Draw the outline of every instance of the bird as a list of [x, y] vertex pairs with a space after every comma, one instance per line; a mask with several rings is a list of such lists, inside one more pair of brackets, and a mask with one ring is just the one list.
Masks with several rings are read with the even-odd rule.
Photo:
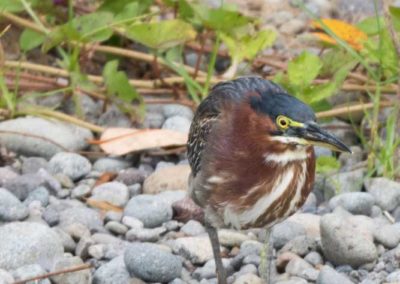
[[338, 152], [351, 152], [349, 147], [317, 124], [315, 114], [311, 107], [290, 94], [277, 83], [255, 76], [249, 76], [218, 83], [211, 89], [209, 95], [199, 104], [190, 127], [187, 145], [187, 155], [191, 170], [189, 181], [189, 197], [204, 211], [204, 221], [213, 252], [219, 284], [227, 284], [226, 273], [222, 263], [217, 229], [230, 228], [241, 230], [252, 228], [267, 228], [268, 236], [272, 226], [293, 214], [303, 205], [312, 190], [315, 174], [316, 162], [314, 146], [322, 146]]

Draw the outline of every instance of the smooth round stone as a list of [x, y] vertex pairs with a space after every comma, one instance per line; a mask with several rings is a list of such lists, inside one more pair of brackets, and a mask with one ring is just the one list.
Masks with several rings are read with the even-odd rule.
[[127, 248], [124, 254], [124, 262], [130, 274], [136, 276], [145, 281], [152, 282], [169, 282], [176, 278], [180, 277], [182, 269], [182, 264], [180, 258], [168, 252], [161, 249], [156, 245], [144, 243], [136, 243], [138, 244], [133, 244]]
[[133, 168], [129, 168], [119, 172], [118, 175], [115, 180], [116, 181], [123, 183], [126, 185], [142, 184], [147, 176], [148, 174], [144, 171], [139, 169]]
[[103, 222], [99, 213], [92, 209], [84, 207], [73, 207], [61, 211], [59, 214], [59, 226], [68, 232], [70, 232], [70, 226], [76, 224], [81, 224], [85, 228], [89, 230], [96, 229], [103, 226]]
[[[0, 144], [12, 151], [23, 155], [50, 158], [56, 154], [67, 149], [67, 151], [74, 152], [81, 150], [88, 146], [87, 141], [93, 139], [93, 136], [90, 130], [66, 123], [54, 120], [50, 120], [36, 117], [23, 117], [19, 118], [0, 122], [0, 130], [5, 131], [0, 134]], [[21, 132], [32, 136], [26, 136], [22, 137], [18, 135], [7, 134], [7, 131]], [[45, 140], [40, 138], [39, 137], [45, 138]]]
[[198, 235], [203, 234], [206, 232], [204, 227], [200, 222], [193, 220], [189, 220], [183, 227], [182, 225], [181, 232], [182, 232], [189, 236], [194, 236]]
[[38, 174], [28, 174], [24, 175], [18, 176], [12, 179], [7, 180], [3, 185], [3, 187], [10, 191], [13, 194], [20, 200], [22, 201], [22, 200], [26, 199], [30, 192], [34, 191], [36, 189], [44, 183], [44, 179]]
[[5, 222], [9, 222], [21, 220], [27, 217], [29, 213], [27, 206], [20, 202], [20, 200], [7, 190], [3, 188], [0, 188], [0, 221]]
[[194, 264], [202, 264], [209, 260], [213, 258], [213, 254], [211, 244], [208, 236], [199, 236], [195, 237], [185, 237], [176, 239], [172, 244], [172, 248], [175, 253], [183, 256]]
[[135, 196], [131, 198], [125, 207], [124, 216], [129, 216], [134, 217], [138, 219], [143, 223], [145, 227], [150, 228], [161, 226], [161, 224], [172, 219], [172, 208], [170, 205], [163, 201], [163, 199], [158, 196], [150, 195], [141, 195]]
[[177, 104], [167, 104], [162, 106], [162, 111], [165, 117], [170, 118], [168, 117], [179, 116], [186, 117], [187, 119], [192, 120], [194, 115], [192, 109], [186, 106], [181, 105]]
[[[373, 239], [371, 231], [370, 230], [359, 225], [359, 220], [340, 214], [334, 213], [336, 214], [326, 214], [321, 219], [321, 237], [322, 247], [325, 257], [331, 262], [337, 265], [350, 265], [353, 267], [358, 267], [364, 264], [373, 262], [377, 257], [377, 251]], [[367, 217], [359, 215], [362, 217], [368, 218]]]
[[162, 234], [163, 234], [167, 231], [166, 228], [162, 227], [157, 227], [159, 228], [146, 229], [148, 228], [137, 229], [133, 229], [129, 230], [126, 234], [126, 240], [130, 241], [151, 242], [157, 242], [160, 238]]
[[314, 266], [320, 265], [323, 264], [323, 259], [321, 255], [317, 252], [311, 251], [313, 252], [308, 253], [304, 258], [304, 260], [305, 260]]
[[389, 249], [394, 248], [399, 245], [400, 241], [400, 226], [398, 225], [385, 225], [378, 228], [374, 231], [374, 237], [376, 241], [382, 244]]
[[124, 235], [128, 230], [128, 228], [124, 225], [118, 222], [114, 221], [109, 221], [105, 226], [106, 229], [115, 234], [120, 235]]
[[15, 281], [14, 276], [13, 278], [12, 274], [5, 270], [1, 269], [0, 270], [0, 280], [4, 282], [0, 282], [0, 283], [5, 284], [14, 283]]
[[188, 181], [190, 173], [190, 169], [189, 165], [172, 165], [174, 166], [165, 167], [155, 171], [144, 181], [143, 188], [143, 193], [148, 194], [155, 194], [167, 191], [188, 191]]
[[365, 192], [350, 192], [348, 193], [344, 193], [340, 195], [334, 197], [329, 201], [329, 205], [332, 210], [338, 206], [341, 206], [348, 211], [353, 214], [370, 215], [372, 207], [375, 202], [374, 196], [370, 194]]
[[[214, 259], [209, 259], [204, 266], [199, 268], [194, 271], [193, 276], [195, 279], [202, 280], [207, 279], [211, 279], [216, 277], [216, 268]], [[226, 272], [227, 276], [229, 276], [233, 273], [234, 269], [233, 268], [230, 264], [230, 260], [223, 257], [222, 262]]]
[[79, 185], [75, 187], [72, 191], [71, 196], [73, 198], [82, 198], [87, 196], [90, 195], [91, 191], [91, 187], [89, 185], [85, 184], [79, 184]]
[[93, 165], [93, 170], [100, 172], [118, 172], [131, 166], [131, 162], [125, 160], [120, 158], [104, 157], [106, 158], [101, 158], [96, 161]]
[[391, 180], [383, 177], [373, 178], [368, 180], [364, 182], [364, 184], [368, 192], [372, 194], [375, 198], [377, 205], [381, 207], [384, 210], [391, 211], [395, 209], [400, 203], [400, 183]]
[[124, 284], [131, 283], [132, 280], [127, 269], [126, 268], [123, 255], [121, 255], [111, 260], [111, 261], [101, 265], [94, 273], [93, 278], [93, 284]]
[[51, 158], [49, 162], [49, 171], [53, 174], [63, 174], [75, 181], [85, 176], [90, 172], [92, 167], [88, 159], [78, 154], [65, 152], [60, 152], [62, 153], [58, 153]]
[[129, 192], [127, 187], [125, 184], [118, 182], [107, 182], [109, 183], [104, 183], [98, 186], [93, 189], [91, 199], [99, 201], [104, 201], [112, 204], [118, 207], [122, 207], [128, 202], [129, 198]]
[[19, 176], [11, 167], [0, 167], [0, 186], [4, 186], [3, 185], [6, 181], [11, 180]]
[[124, 216], [122, 219], [122, 223], [132, 229], [139, 230], [137, 229], [142, 229], [144, 226], [143, 222], [138, 219], [134, 217], [128, 216]]
[[8, 270], [15, 269], [22, 266], [31, 264], [40, 263], [45, 269], [50, 269], [54, 260], [62, 256], [64, 251], [62, 243], [57, 234], [45, 225], [37, 223], [21, 222], [13, 222], [0, 227], [0, 268]]

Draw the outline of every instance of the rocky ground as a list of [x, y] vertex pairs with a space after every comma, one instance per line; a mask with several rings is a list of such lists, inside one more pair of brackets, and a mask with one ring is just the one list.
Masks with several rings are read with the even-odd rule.
[[[189, 168], [185, 154], [160, 156], [143, 153], [121, 157], [88, 157], [78, 154], [81, 150], [96, 149], [86, 143], [94, 137], [90, 131], [69, 124], [32, 117], [26, 117], [0, 122], [0, 144], [3, 148], [0, 172], [0, 283], [9, 283], [87, 263], [93, 266], [89, 269], [55, 276], [32, 283], [70, 284], [75, 283], [115, 284], [138, 283], [217, 283], [211, 248], [204, 226], [194, 219], [184, 223], [177, 221], [172, 205], [186, 196]], [[313, 192], [300, 212], [274, 227], [272, 237], [274, 252], [272, 267], [272, 282], [279, 284], [301, 284], [305, 283], [334, 284], [360, 283], [367, 284], [400, 282], [400, 183], [382, 177], [366, 178], [365, 162], [367, 156], [350, 124], [335, 119], [326, 126], [353, 149], [353, 155], [340, 154], [341, 171], [328, 176], [318, 175]], [[265, 264], [264, 253], [265, 231], [257, 229], [245, 231], [220, 230], [219, 235], [230, 284], [264, 283], [259, 276]], [[278, 30], [281, 36], [275, 48], [297, 53], [296, 44], [306, 28], [308, 18], [290, 1], [253, 1], [246, 8], [249, 14], [263, 17], [264, 23]], [[143, 127], [172, 129], [184, 132], [188, 131], [193, 114], [192, 109], [179, 105], [152, 105], [148, 107]], [[306, 2], [307, 7], [322, 16], [336, 15], [346, 19], [375, 13], [368, 1], [314, 0]], [[102, 105], [83, 95], [83, 111], [88, 120], [103, 126], [131, 127], [131, 121], [114, 107], [103, 112]], [[38, 99], [37, 104], [58, 107], [67, 113], [73, 113], [73, 104], [56, 95]], [[101, 210], [89, 205], [107, 201], [115, 210]], [[334, 155], [329, 150], [317, 149], [317, 156]], [[100, 182], [107, 172], [111, 181]], [[24, 135], [11, 134], [21, 131]]]

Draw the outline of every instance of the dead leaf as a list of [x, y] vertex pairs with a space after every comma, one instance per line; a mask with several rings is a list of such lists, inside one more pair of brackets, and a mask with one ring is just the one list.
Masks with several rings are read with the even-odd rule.
[[[338, 37], [350, 45], [357, 50], [362, 50], [364, 42], [368, 39], [368, 36], [362, 31], [356, 27], [346, 22], [335, 19], [321, 19], [322, 23], [328, 27]], [[327, 34], [323, 32], [316, 32], [312, 34], [319, 38], [321, 41], [332, 44], [337, 44], [336, 40]], [[323, 30], [322, 25], [316, 21], [312, 21], [311, 24], [312, 27], [319, 30]]]
[[116, 173], [112, 172], [105, 172], [97, 179], [95, 184], [94, 187], [96, 187], [102, 184], [112, 181], [117, 175]]
[[153, 148], [185, 145], [187, 141], [187, 134], [176, 131], [164, 129], [141, 129], [119, 128], [109, 128], [103, 132], [99, 141], [92, 141], [92, 144], [98, 144], [102, 150], [108, 154], [115, 155], [123, 155], [131, 152], [147, 150]]
[[89, 199], [86, 200], [86, 203], [90, 206], [101, 210], [108, 211], [122, 212], [123, 210], [123, 209], [110, 203], [105, 201], [101, 201], [89, 198]]

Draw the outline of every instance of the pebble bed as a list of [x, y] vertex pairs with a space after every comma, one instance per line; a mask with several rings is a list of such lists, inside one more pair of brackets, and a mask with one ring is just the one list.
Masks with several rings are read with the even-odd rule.
[[[176, 284], [217, 283], [211, 247], [203, 225], [193, 219], [184, 224], [174, 219], [173, 204], [186, 196], [189, 167], [184, 154], [166, 157], [144, 155], [129, 155], [125, 157], [105, 157], [90, 159], [75, 153], [90, 147], [86, 142], [94, 137], [90, 131], [68, 124], [31, 117], [0, 122], [0, 131], [26, 132], [26, 137], [0, 132], [0, 145], [17, 154], [13, 162], [0, 168], [0, 282], [5, 284], [87, 263], [93, 265], [91, 269], [54, 276], [33, 283], [71, 284], [75, 283], [116, 284], [165, 283]], [[340, 154], [341, 171], [329, 176], [318, 175], [313, 190], [302, 209], [296, 214], [274, 227], [271, 235], [274, 251], [271, 275], [272, 283], [281, 284], [355, 284], [400, 283], [400, 183], [382, 177], [366, 178], [365, 162], [366, 156], [350, 124], [335, 120], [328, 124], [339, 138], [352, 147], [353, 155]], [[265, 260], [262, 253], [265, 241], [265, 230], [255, 229], [241, 232], [223, 229], [218, 231], [224, 256], [223, 261], [229, 276], [228, 282], [236, 284], [265, 283], [260, 277]], [[291, 9], [296, 9], [295, 1], [267, 1], [254, 1], [249, 13], [255, 15], [271, 6], [276, 10], [262, 21], [290, 38], [300, 36], [306, 28], [307, 18]], [[193, 116], [192, 109], [179, 105], [149, 105], [143, 127], [171, 129], [187, 133]], [[366, 0], [342, 1], [315, 0], [305, 1], [306, 7], [321, 16], [330, 16], [337, 12], [342, 18], [357, 13], [368, 15], [375, 13]], [[103, 126], [131, 127], [131, 122], [115, 107], [102, 113], [102, 105], [82, 95], [83, 111], [88, 120]], [[49, 106], [61, 106], [66, 113], [73, 113], [73, 105], [64, 102], [63, 95], [40, 99], [37, 104]], [[123, 210], [105, 212], [89, 206], [90, 202], [104, 202]], [[97, 180], [105, 173], [115, 173], [113, 181], [96, 185]], [[333, 156], [329, 150], [316, 148], [317, 156]], [[278, 39], [275, 49], [287, 47], [284, 39]], [[279, 7], [281, 2], [288, 2], [290, 7]], [[41, 136], [46, 139], [39, 140], [33, 136]], [[188, 62], [197, 60], [189, 56]]]

